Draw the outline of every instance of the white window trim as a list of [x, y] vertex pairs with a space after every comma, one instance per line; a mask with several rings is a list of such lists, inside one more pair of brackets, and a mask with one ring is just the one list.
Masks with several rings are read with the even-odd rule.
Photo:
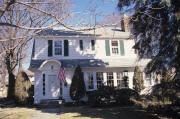
[[[54, 56], [63, 56], [64, 54], [64, 40], [53, 40], [53, 52]], [[62, 54], [60, 55], [55, 54], [55, 41], [62, 41]]]

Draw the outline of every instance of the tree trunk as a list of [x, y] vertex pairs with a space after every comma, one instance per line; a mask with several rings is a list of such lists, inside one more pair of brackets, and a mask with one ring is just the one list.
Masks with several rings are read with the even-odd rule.
[[8, 77], [9, 75], [8, 80], [8, 88], [7, 97], [11, 99], [14, 99], [15, 89], [14, 91], [15, 87], [15, 76], [14, 76], [11, 62], [11, 57], [13, 56], [13, 52], [11, 50], [10, 52], [6, 52], [6, 55], [5, 60], [8, 73]]
[[15, 92], [14, 94], [15, 90], [14, 92], [15, 86], [15, 77], [13, 73], [12, 72], [7, 74], [9, 75], [8, 82], [9, 80], [8, 86], [8, 90], [7, 97], [11, 99], [14, 99], [14, 96]]

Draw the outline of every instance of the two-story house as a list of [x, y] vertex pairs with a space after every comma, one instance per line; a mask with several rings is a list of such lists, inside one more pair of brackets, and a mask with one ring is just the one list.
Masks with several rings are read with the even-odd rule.
[[[66, 102], [70, 102], [71, 100], [69, 93], [70, 86], [73, 74], [75, 69], [77, 65], [80, 65], [82, 69], [84, 75], [84, 79], [87, 91], [96, 90], [102, 85], [126, 87], [123, 83], [122, 76], [128, 76], [128, 87], [133, 89], [133, 79], [134, 67], [138, 65], [143, 69], [149, 60], [145, 59], [140, 61], [138, 61], [137, 55], [132, 47], [134, 44], [134, 40], [130, 39], [129, 32], [124, 32], [117, 28], [107, 27], [104, 28], [97, 28], [96, 30], [79, 32], [72, 31], [60, 29], [59, 30], [51, 29], [45, 30], [36, 35], [34, 38], [32, 57], [29, 69], [35, 73], [34, 94], [34, 103], [37, 104], [41, 102], [41, 100], [48, 99], [57, 99], [61, 96]], [[68, 85], [66, 86], [59, 81], [58, 76], [59, 69], [62, 65], [65, 69], [65, 73], [66, 79]], [[150, 85], [149, 81], [145, 82], [146, 86]], [[146, 79], [145, 74], [144, 75], [144, 79]]]

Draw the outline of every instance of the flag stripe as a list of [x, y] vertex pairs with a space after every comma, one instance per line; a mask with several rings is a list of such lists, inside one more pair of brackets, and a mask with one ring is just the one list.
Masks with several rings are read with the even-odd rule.
[[65, 84], [66, 82], [65, 71], [63, 67], [60, 67], [59, 74], [58, 73], [58, 78], [64, 82]]

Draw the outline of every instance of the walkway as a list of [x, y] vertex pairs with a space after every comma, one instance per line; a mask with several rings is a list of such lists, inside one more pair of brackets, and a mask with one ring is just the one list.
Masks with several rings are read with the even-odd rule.
[[31, 119], [60, 119], [60, 108], [48, 108], [44, 109], [39, 109], [32, 115]]

